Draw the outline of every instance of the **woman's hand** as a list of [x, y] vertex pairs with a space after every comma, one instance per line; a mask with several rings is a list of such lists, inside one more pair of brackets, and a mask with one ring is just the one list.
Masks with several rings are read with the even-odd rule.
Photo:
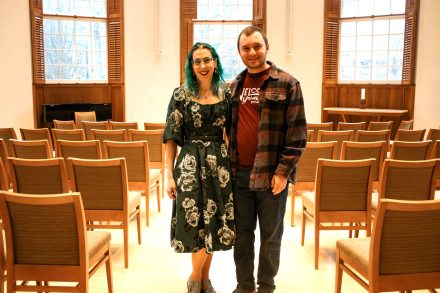
[[176, 200], [177, 193], [176, 192], [176, 185], [174, 179], [170, 178], [169, 177], [167, 184], [167, 193], [170, 199], [175, 200]]

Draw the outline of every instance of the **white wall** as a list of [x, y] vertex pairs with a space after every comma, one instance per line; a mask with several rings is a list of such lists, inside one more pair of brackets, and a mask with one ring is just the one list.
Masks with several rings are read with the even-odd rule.
[[[159, 18], [162, 55], [156, 55], [153, 44], [153, 1], [137, 0], [126, 0], [124, 8], [125, 18], [126, 121], [165, 121], [166, 110], [173, 88], [179, 86], [179, 54], [180, 50], [179, 29], [179, 0], [160, 0], [161, 14]], [[284, 11], [285, 0], [268, 0], [267, 29], [270, 46], [269, 59], [296, 77], [301, 83], [305, 99], [307, 119], [311, 122], [320, 121], [322, 74], [323, 0], [293, 0], [293, 10], [292, 55], [286, 54], [286, 15]], [[0, 127], [33, 127], [31, 54], [28, 0], [18, 0], [10, 1], [0, 0], [0, 39], [5, 41], [0, 44], [1, 67], [0, 74]], [[415, 128], [439, 127], [440, 123], [440, 103], [437, 86], [440, 82], [439, 70], [440, 66], [440, 18], [437, 14], [440, 10], [440, 0], [422, 0], [419, 25], [419, 39], [417, 67], [415, 116]]]

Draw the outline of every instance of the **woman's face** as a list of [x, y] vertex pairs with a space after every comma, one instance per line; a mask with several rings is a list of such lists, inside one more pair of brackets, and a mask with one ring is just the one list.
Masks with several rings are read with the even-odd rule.
[[193, 52], [193, 56], [192, 67], [195, 74], [199, 83], [202, 82], [206, 82], [211, 83], [215, 68], [217, 67], [217, 60], [213, 59], [211, 52], [205, 48], [200, 48], [202, 49], [197, 49]]

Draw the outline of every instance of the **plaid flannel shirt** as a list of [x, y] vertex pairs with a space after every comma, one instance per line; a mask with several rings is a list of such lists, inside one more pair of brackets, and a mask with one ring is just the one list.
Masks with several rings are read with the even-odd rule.
[[[272, 66], [269, 75], [260, 88], [259, 97], [259, 110], [261, 114], [258, 129], [258, 144], [254, 163], [250, 177], [249, 190], [260, 191], [270, 188], [272, 178], [274, 174], [279, 174], [287, 178], [289, 182], [295, 183], [296, 165], [306, 145], [307, 135], [307, 129], [303, 98], [299, 82], [288, 73], [276, 67], [272, 62], [267, 62]], [[238, 118], [239, 97], [243, 87], [246, 70], [239, 74], [230, 86], [232, 94], [232, 115], [230, 141], [231, 167], [233, 175], [235, 174], [238, 160], [236, 133]]]

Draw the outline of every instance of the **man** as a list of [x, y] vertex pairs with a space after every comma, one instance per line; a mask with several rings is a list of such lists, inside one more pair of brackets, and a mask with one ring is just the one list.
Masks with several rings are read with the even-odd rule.
[[255, 231], [258, 217], [260, 232], [260, 251], [257, 277], [258, 293], [272, 293], [275, 289], [274, 277], [278, 273], [283, 226], [288, 190], [288, 181], [294, 183], [296, 164], [306, 144], [307, 130], [302, 93], [298, 80], [265, 59], [269, 49], [267, 37], [259, 28], [251, 26], [244, 29], [238, 37], [238, 50], [242, 60], [247, 68], [231, 83], [232, 99], [231, 156], [234, 185], [234, 202], [237, 236], [234, 249], [234, 259], [236, 267], [237, 287], [233, 293], [255, 293], [256, 287], [254, 275], [254, 254]]

